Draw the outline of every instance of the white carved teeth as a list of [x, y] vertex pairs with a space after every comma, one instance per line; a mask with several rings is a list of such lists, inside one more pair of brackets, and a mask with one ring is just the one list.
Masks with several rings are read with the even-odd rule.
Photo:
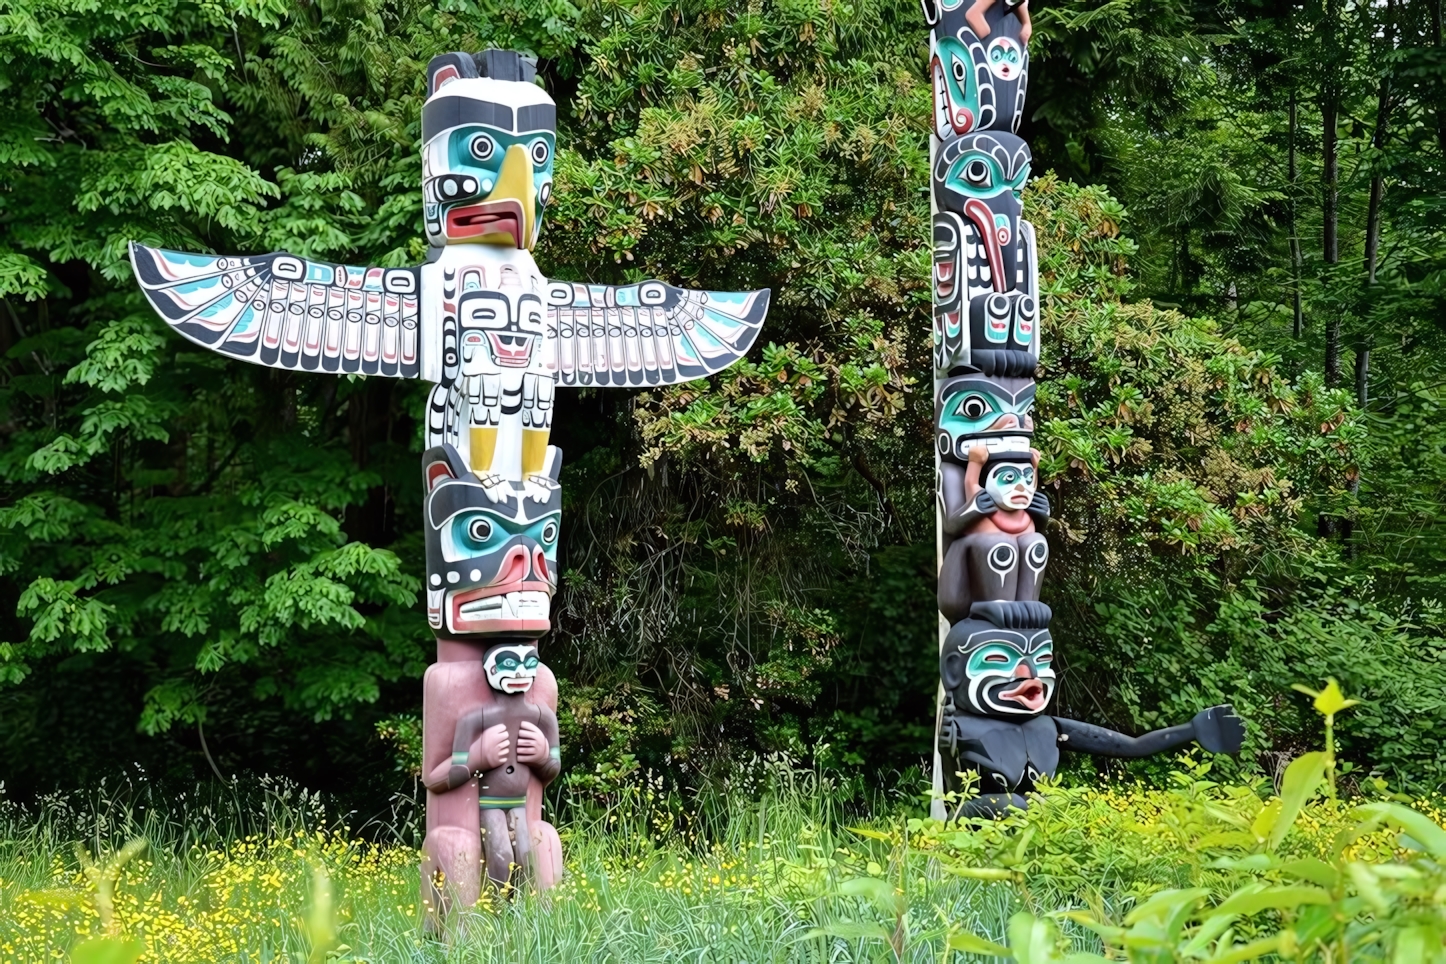
[[1030, 448], [1030, 439], [1026, 436], [1001, 436], [970, 440], [965, 443], [966, 451], [982, 444], [989, 453], [1003, 453], [1028, 452]]
[[458, 610], [460, 617], [469, 620], [546, 619], [549, 615], [549, 600], [546, 593], [541, 591], [518, 591], [510, 593], [482, 598], [463, 603]]

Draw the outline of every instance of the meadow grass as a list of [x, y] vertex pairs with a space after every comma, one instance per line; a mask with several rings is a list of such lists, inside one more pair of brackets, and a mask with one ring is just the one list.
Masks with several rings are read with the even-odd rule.
[[[868, 815], [842, 808], [840, 789], [818, 773], [767, 762], [731, 789], [686, 796], [638, 774], [569, 807], [561, 826], [568, 868], [564, 882], [544, 895], [524, 891], [508, 901], [494, 895], [450, 922], [446, 943], [423, 936], [417, 874], [419, 813], [410, 797], [399, 797], [393, 811], [357, 826], [328, 811], [319, 797], [274, 780], [215, 784], [187, 797], [161, 800], [144, 780], [98, 788], [87, 798], [57, 795], [25, 808], [0, 800], [0, 964], [72, 960], [79, 964], [146, 962], [618, 962], [944, 962], [983, 959], [949, 947], [964, 931], [1001, 943], [1017, 911], [1051, 917], [1073, 950], [1099, 952], [1101, 943], [1070, 911], [1117, 922], [1149, 896], [1174, 888], [1203, 888], [1213, 902], [1260, 883], [1231, 857], [1263, 851], [1252, 834], [1241, 834], [1265, 813], [1269, 784], [1224, 786], [1209, 780], [1209, 766], [1183, 759], [1168, 788], [1128, 784], [1053, 789], [1034, 802], [1028, 814], [981, 826], [919, 820], [905, 800], [879, 800]], [[1361, 801], [1330, 797], [1307, 804], [1276, 853], [1282, 860], [1326, 856]], [[1382, 829], [1352, 838], [1345, 859], [1380, 864], [1409, 857], [1395, 833]], [[93, 955], [98, 938], [134, 941], [129, 957]], [[1446, 801], [1435, 795], [1413, 805], [1439, 826]], [[1238, 923], [1240, 933], [1268, 933], [1268, 919]]]
[[[817, 774], [790, 771], [752, 795], [726, 794], [685, 801], [642, 779], [614, 794], [591, 814], [562, 825], [568, 876], [554, 892], [488, 900], [453, 923], [453, 939], [446, 944], [424, 937], [419, 926], [415, 813], [406, 807], [360, 831], [329, 815], [320, 799], [278, 781], [216, 789], [186, 799], [154, 800], [144, 784], [99, 789], [88, 798], [50, 797], [26, 808], [0, 803], [0, 964], [63, 960], [79, 943], [107, 934], [139, 941], [143, 961], [196, 962], [366, 961], [371, 962], [750, 962], [895, 960], [890, 944], [860, 931], [898, 927], [864, 898], [840, 894], [840, 881], [894, 868], [908, 903], [911, 934], [901, 947], [906, 961], [940, 961], [945, 931], [954, 924], [999, 937], [1017, 902], [1008, 890], [949, 875], [919, 862], [890, 862], [888, 845], [853, 834]], [[130, 841], [145, 841], [145, 851], [119, 858]]]

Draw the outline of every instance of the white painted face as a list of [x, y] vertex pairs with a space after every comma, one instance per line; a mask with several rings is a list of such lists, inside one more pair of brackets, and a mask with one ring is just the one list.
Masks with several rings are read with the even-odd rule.
[[489, 651], [484, 661], [484, 667], [489, 685], [498, 692], [513, 695], [528, 692], [537, 676], [540, 663], [535, 646], [518, 643], [497, 646]]
[[1029, 463], [1006, 462], [994, 465], [989, 469], [985, 484], [986, 491], [994, 501], [995, 505], [1005, 510], [1020, 510], [1029, 508], [1036, 491], [1036, 476], [1034, 467]]

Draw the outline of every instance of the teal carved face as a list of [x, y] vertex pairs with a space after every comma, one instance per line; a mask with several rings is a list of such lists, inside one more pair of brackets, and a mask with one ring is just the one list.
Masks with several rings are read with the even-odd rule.
[[[994, 154], [981, 151], [969, 151], [962, 154], [951, 163], [945, 175], [945, 188], [965, 198], [976, 198], [987, 202], [1008, 193], [1018, 202], [1022, 191], [1029, 178], [1030, 167], [1027, 163], [1007, 170]], [[1002, 226], [1009, 224], [1001, 218], [995, 222]]]
[[1036, 491], [1036, 474], [1032, 463], [1007, 462], [991, 466], [985, 481], [985, 490], [999, 508], [1009, 510], [1029, 509]]
[[1032, 411], [1035, 399], [1035, 383], [1029, 378], [990, 377], [979, 375], [962, 375], [947, 380], [941, 385], [936, 414], [941, 455], [964, 459], [972, 442], [988, 439], [1010, 440], [1003, 450], [1021, 452], [1028, 451], [1033, 429]]
[[560, 524], [560, 513], [554, 512], [535, 519], [521, 521], [485, 507], [477, 507], [456, 514], [450, 521], [449, 538], [443, 541], [444, 556], [462, 559], [493, 554], [519, 537], [541, 547], [550, 569], [555, 568], [555, 557]]
[[450, 130], [447, 141], [447, 168], [451, 173], [476, 176], [481, 195], [490, 195], [501, 179], [504, 160], [513, 144], [521, 147], [531, 168], [535, 204], [539, 221], [543, 209], [550, 198], [555, 150], [555, 133], [545, 130], [533, 131], [517, 134], [486, 125], [469, 125]]
[[[1044, 710], [1052, 695], [1056, 680], [1052, 640], [1047, 627], [1047, 614], [1044, 620], [1025, 619], [1015, 628], [1002, 628], [972, 614], [951, 627], [941, 651], [941, 680], [950, 699], [958, 710], [996, 717], [1013, 717], [1039, 714]], [[1008, 603], [975, 605], [991, 605], [1007, 607]]]

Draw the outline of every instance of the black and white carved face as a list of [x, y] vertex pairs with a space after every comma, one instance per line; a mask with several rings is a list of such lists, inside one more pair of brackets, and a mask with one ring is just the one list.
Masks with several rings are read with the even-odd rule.
[[528, 644], [506, 644], [494, 647], [488, 651], [483, 664], [489, 686], [500, 693], [512, 695], [528, 692], [537, 677], [540, 663], [536, 646]]
[[979, 374], [967, 374], [951, 378], [939, 384], [936, 417], [940, 455], [963, 461], [973, 445], [984, 445], [990, 453], [1029, 452], [1034, 426], [1032, 418], [1036, 388], [1033, 379], [1022, 377], [992, 377]]
[[[957, 709], [982, 715], [1008, 718], [1038, 715], [1043, 712], [1052, 696], [1055, 686], [1052, 641], [1047, 625], [1048, 619], [1018, 620], [1003, 627], [972, 615], [951, 628], [941, 654], [941, 678]], [[1048, 608], [1034, 604], [1037, 609], [1047, 613]], [[1002, 609], [1012, 604], [992, 604]]]
[[481, 484], [453, 447], [445, 445], [429, 450], [424, 457], [424, 474], [428, 487], [425, 531], [428, 575], [428, 614], [432, 627], [455, 635], [537, 637], [550, 630], [550, 602], [556, 588], [556, 555], [560, 531], [561, 489], [554, 489], [546, 502], [527, 497], [522, 487], [504, 483], [489, 488]]

